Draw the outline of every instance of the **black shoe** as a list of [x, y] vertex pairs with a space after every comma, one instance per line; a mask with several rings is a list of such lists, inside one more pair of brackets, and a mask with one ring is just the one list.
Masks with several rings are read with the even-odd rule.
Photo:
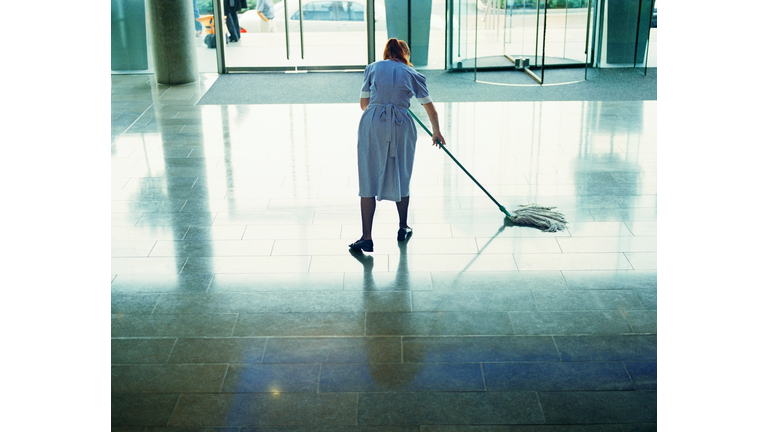
[[398, 230], [397, 237], [397, 241], [401, 241], [405, 240], [411, 236], [413, 231], [410, 227], [404, 227], [406, 228], [401, 228]]
[[363, 240], [362, 238], [349, 245], [349, 249], [358, 251], [361, 250], [367, 252], [373, 252], [373, 240]]

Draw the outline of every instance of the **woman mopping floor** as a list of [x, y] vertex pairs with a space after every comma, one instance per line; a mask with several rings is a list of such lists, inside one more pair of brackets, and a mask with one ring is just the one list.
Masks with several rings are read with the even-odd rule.
[[438, 116], [428, 92], [426, 78], [412, 67], [409, 47], [405, 42], [392, 38], [387, 41], [382, 60], [368, 65], [365, 70], [360, 103], [363, 111], [358, 130], [358, 170], [362, 225], [362, 238], [349, 245], [351, 250], [373, 252], [372, 227], [377, 200], [387, 200], [396, 202], [399, 219], [398, 242], [410, 237], [412, 230], [407, 224], [407, 218], [410, 195], [409, 186], [414, 162], [417, 128], [409, 113], [410, 99], [414, 96], [425, 108], [432, 126], [432, 144], [439, 148], [438, 142], [446, 143], [440, 131]]

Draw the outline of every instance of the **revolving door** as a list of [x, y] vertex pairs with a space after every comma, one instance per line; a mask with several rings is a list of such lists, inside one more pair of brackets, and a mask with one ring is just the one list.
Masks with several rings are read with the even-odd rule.
[[525, 73], [540, 85], [545, 83], [545, 69], [550, 68], [585, 68], [584, 77], [594, 55], [593, 26], [596, 0], [454, 0], [449, 2], [448, 13], [452, 31], [448, 38], [449, 68], [453, 70], [470, 71], [517, 70]]

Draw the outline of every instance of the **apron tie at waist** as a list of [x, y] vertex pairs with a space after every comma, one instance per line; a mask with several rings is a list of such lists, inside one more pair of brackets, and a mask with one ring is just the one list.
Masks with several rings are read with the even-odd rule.
[[392, 139], [394, 127], [399, 126], [403, 123], [403, 120], [398, 112], [398, 108], [403, 108], [391, 103], [389, 104], [369, 104], [369, 106], [378, 107], [384, 107], [379, 116], [379, 120], [385, 122], [389, 120], [390, 122], [389, 128], [387, 128], [387, 135], [385, 139], [388, 143], [388, 157], [396, 157], [396, 143]]

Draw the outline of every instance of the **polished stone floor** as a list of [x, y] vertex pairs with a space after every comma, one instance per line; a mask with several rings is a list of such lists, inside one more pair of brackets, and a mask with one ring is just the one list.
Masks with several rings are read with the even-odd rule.
[[[408, 242], [396, 242], [397, 214], [393, 202], [379, 202], [374, 225], [374, 253], [351, 255], [346, 246], [361, 235], [356, 170], [356, 130], [361, 108], [354, 104], [196, 106], [196, 102], [217, 77], [203, 73], [200, 83], [173, 87], [154, 84], [153, 76], [112, 75], [112, 218], [111, 387], [113, 432], [299, 430], [605, 432], [656, 430], [657, 313], [656, 232], [656, 101], [598, 102], [516, 102], [436, 103], [450, 151], [509, 210], [528, 202], [557, 207], [569, 220], [568, 230], [551, 234], [506, 223], [502, 213], [443, 152], [430, 146], [425, 132], [417, 150], [409, 222], [415, 232]], [[427, 119], [420, 107], [413, 112]]]

